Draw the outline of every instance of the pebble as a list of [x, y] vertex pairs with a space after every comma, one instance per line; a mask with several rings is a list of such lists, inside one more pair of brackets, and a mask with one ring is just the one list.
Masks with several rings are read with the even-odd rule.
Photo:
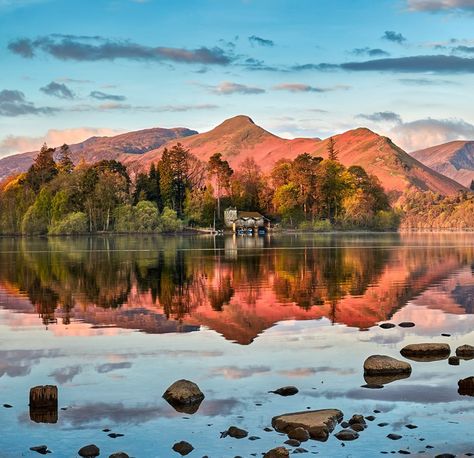
[[189, 443], [185, 441], [181, 441], [179, 442], [174, 444], [172, 448], [173, 450], [183, 456], [187, 455], [193, 451], [194, 447]]
[[390, 329], [395, 327], [395, 324], [391, 323], [383, 323], [379, 325], [380, 328], [385, 329]]
[[388, 438], [392, 440], [398, 440], [402, 438], [402, 436], [394, 433], [391, 433], [387, 435], [387, 439]]
[[399, 322], [399, 327], [406, 328], [410, 328], [415, 326], [415, 323], [411, 322], [401, 322], [400, 324]]
[[49, 453], [47, 445], [38, 445], [40, 446], [36, 446], [30, 447], [30, 450], [38, 453], [44, 455], [48, 453]]

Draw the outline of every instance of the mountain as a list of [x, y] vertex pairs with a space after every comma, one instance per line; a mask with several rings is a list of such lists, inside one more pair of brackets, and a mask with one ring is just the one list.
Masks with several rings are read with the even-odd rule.
[[[333, 137], [339, 160], [346, 166], [360, 165], [379, 178], [386, 191], [400, 194], [411, 185], [421, 190], [431, 190], [445, 195], [454, 194], [463, 188], [460, 184], [432, 170], [415, 159], [393, 143], [389, 138], [381, 136], [365, 128], [358, 128]], [[267, 172], [280, 159], [292, 159], [304, 152], [327, 158], [327, 148], [329, 139], [324, 140], [307, 138], [299, 138], [291, 140], [281, 138], [256, 125], [250, 117], [241, 115], [227, 120], [210, 131], [181, 139], [180, 143], [202, 160], [207, 160], [213, 153], [220, 152], [235, 169], [245, 158], [252, 157]], [[177, 142], [173, 141], [138, 157], [128, 157], [126, 161], [139, 164], [139, 168], [147, 169], [151, 163], [157, 161], [165, 147], [172, 147]]]
[[474, 141], [454, 141], [417, 151], [410, 154], [415, 158], [427, 166], [440, 173], [451, 178], [468, 187], [474, 179]]
[[[164, 148], [174, 146], [178, 141], [200, 159], [206, 162], [213, 153], [220, 152], [233, 168], [237, 168], [246, 158], [252, 158], [261, 166], [263, 171], [268, 172], [279, 159], [293, 159], [301, 153], [308, 153], [327, 158], [327, 146], [329, 139], [307, 138], [285, 139], [272, 134], [256, 124], [247, 116], [240, 115], [227, 120], [208, 132], [200, 133], [187, 129], [151, 129], [127, 133], [112, 137], [95, 137], [71, 146], [72, 156], [76, 162], [83, 158], [88, 162], [93, 162], [103, 159], [116, 159], [122, 161], [132, 170], [148, 170], [151, 163], [158, 161]], [[445, 195], [454, 194], [463, 188], [459, 183], [432, 170], [409, 155], [397, 146], [389, 139], [364, 128], [358, 128], [333, 137], [340, 161], [346, 166], [360, 165], [379, 178], [386, 191], [399, 195], [411, 185], [421, 190], [431, 190]], [[37, 153], [26, 153], [0, 159], [0, 180], [11, 174], [26, 170]]]
[[[186, 128], [173, 128], [169, 129], [161, 128], [151, 128], [122, 134], [110, 137], [92, 137], [80, 143], [70, 145], [71, 155], [74, 162], [78, 162], [83, 159], [87, 162], [92, 163], [104, 159], [114, 159], [121, 160], [125, 157], [144, 153], [157, 148], [163, 144], [171, 140], [175, 140], [187, 136], [197, 134], [197, 132]], [[0, 181], [10, 175], [26, 171], [32, 163], [38, 153], [38, 151], [17, 154], [0, 159]]]

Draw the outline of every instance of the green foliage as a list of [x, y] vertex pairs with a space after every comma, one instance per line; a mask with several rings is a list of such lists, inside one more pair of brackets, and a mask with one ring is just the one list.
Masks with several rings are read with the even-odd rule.
[[311, 221], [305, 221], [300, 223], [299, 228], [300, 230], [316, 232], [329, 232], [333, 230], [333, 226], [329, 220], [317, 220], [313, 222]]
[[56, 235], [70, 235], [83, 234], [88, 231], [88, 222], [86, 214], [82, 212], [74, 212], [66, 215], [61, 219], [54, 221], [51, 225], [49, 229], [49, 234]]
[[22, 233], [29, 235], [42, 235], [47, 234], [49, 225], [51, 221], [51, 195], [47, 189], [42, 189], [34, 203], [28, 209], [23, 217], [21, 229], [22, 229]]
[[182, 224], [180, 220], [177, 215], [176, 211], [167, 207], [165, 207], [161, 216], [161, 227], [164, 232], [176, 232], [182, 229]]

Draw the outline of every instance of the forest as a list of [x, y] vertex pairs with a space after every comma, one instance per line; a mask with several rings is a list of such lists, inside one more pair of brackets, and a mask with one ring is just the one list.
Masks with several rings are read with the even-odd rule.
[[361, 229], [392, 230], [399, 226], [399, 214], [391, 208], [389, 200], [377, 178], [368, 174], [359, 166], [346, 167], [338, 161], [338, 154], [331, 140], [328, 147], [328, 160], [307, 153], [301, 154], [293, 160], [278, 161], [269, 174], [264, 174], [257, 163], [250, 158], [243, 161], [234, 171], [220, 153], [216, 153], [206, 162], [201, 161], [179, 143], [163, 152], [161, 159], [147, 171], [133, 174], [121, 163], [115, 160], [103, 160], [90, 165], [82, 161], [74, 165], [67, 145], [54, 149], [44, 145], [27, 172], [10, 177], [0, 185], [0, 233], [35, 235], [55, 234], [176, 232], [187, 228], [223, 226], [223, 210], [231, 205], [241, 210], [258, 211], [270, 218], [275, 227], [316, 231]]

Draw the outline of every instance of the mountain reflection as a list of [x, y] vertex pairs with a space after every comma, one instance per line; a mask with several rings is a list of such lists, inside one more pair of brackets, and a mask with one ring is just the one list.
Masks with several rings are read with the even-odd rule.
[[[188, 332], [207, 327], [238, 343], [247, 344], [262, 332], [279, 321], [293, 319], [301, 320], [327, 318], [332, 322], [365, 329], [389, 318], [399, 309], [422, 294], [445, 294], [466, 313], [473, 313], [472, 263], [474, 259], [472, 244], [447, 235], [408, 236], [391, 235], [337, 235], [221, 238], [197, 237], [115, 237], [28, 239], [0, 239], [0, 306], [13, 311], [38, 315], [44, 325], [65, 326], [77, 320], [98, 327], [110, 326], [153, 333]], [[442, 310], [444, 301], [438, 299], [432, 303]], [[462, 281], [449, 281], [458, 271]], [[443, 281], [448, 286], [439, 289]], [[444, 311], [452, 312], [452, 305]]]

